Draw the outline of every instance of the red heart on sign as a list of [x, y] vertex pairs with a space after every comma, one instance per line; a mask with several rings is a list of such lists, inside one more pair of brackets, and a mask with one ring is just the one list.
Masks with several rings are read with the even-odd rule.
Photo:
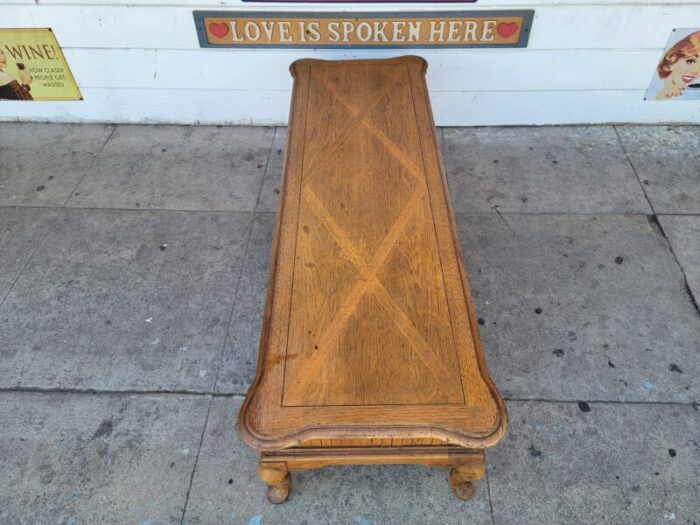
[[504, 38], [507, 38], [514, 34], [518, 31], [518, 22], [512, 22], [510, 23], [499, 23], [497, 26], [497, 31], [500, 36]]
[[226, 36], [229, 32], [229, 26], [225, 23], [209, 23], [209, 30], [212, 34], [218, 38], [222, 38]]

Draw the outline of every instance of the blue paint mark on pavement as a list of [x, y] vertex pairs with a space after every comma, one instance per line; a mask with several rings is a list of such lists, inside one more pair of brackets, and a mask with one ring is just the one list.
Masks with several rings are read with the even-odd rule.
[[356, 523], [356, 525], [371, 525], [371, 522], [367, 519], [363, 517], [359, 516], [358, 516], [354, 518]]
[[648, 391], [650, 391], [656, 388], [656, 385], [652, 382], [648, 380], [643, 383], [643, 388]]
[[249, 520], [248, 525], [261, 525], [262, 523], [262, 516], [260, 515], [255, 515]]

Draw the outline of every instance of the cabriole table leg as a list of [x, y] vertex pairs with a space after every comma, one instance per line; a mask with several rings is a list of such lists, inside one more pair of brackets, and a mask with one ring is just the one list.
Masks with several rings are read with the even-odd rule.
[[466, 462], [461, 462], [453, 467], [450, 472], [450, 484], [456, 496], [463, 500], [469, 500], [474, 496], [476, 489], [472, 482], [481, 479], [485, 473], [486, 469], [485, 458], [482, 451], [482, 454], [475, 456]]
[[291, 474], [287, 468], [286, 463], [282, 462], [269, 462], [261, 460], [258, 467], [258, 474], [261, 480], [269, 485], [267, 493], [268, 502], [275, 504], [280, 504], [286, 501], [291, 487]]

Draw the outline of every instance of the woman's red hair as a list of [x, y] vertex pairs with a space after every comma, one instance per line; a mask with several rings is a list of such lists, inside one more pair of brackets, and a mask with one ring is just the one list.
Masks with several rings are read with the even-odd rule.
[[700, 55], [700, 30], [691, 34], [674, 44], [666, 53], [657, 67], [658, 74], [661, 79], [667, 78], [671, 72], [671, 66], [681, 59], [690, 57]]

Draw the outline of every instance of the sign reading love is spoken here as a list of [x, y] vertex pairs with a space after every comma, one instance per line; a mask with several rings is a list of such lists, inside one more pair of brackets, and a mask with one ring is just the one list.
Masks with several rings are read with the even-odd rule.
[[530, 10], [515, 11], [495, 11], [412, 13], [295, 13], [225, 12], [193, 12], [201, 47], [334, 48], [424, 48], [443, 47], [450, 48], [477, 47], [481, 48], [498, 47], [526, 47], [534, 12]]

